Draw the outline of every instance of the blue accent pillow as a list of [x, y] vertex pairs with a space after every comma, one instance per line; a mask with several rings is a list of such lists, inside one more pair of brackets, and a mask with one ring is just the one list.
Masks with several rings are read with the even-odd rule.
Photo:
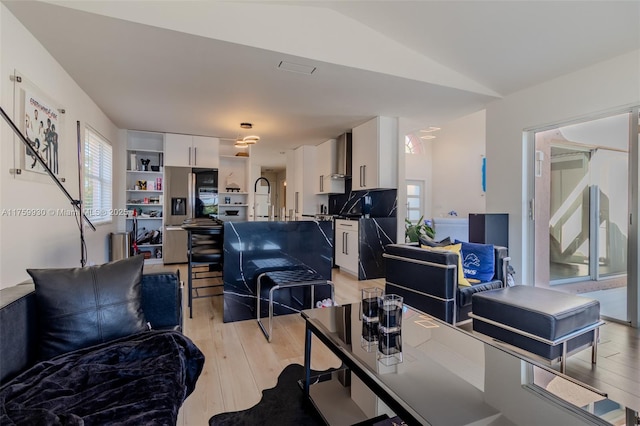
[[491, 281], [495, 274], [494, 268], [495, 264], [494, 246], [490, 244], [484, 244], [464, 242], [460, 242], [462, 245], [461, 249], [463, 270], [466, 278], [482, 282]]

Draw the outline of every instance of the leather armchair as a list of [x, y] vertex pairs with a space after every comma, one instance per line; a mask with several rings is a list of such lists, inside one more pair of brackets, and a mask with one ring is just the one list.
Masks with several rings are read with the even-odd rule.
[[450, 252], [431, 251], [420, 248], [417, 243], [408, 244], [390, 244], [385, 247], [386, 271], [386, 279], [385, 292], [397, 294], [403, 296], [404, 302], [414, 308], [454, 325], [458, 323], [469, 319], [472, 295], [478, 292], [506, 287], [506, 270], [509, 260], [507, 247], [495, 246], [495, 274], [491, 281], [474, 284], [470, 287], [458, 286], [458, 255]]

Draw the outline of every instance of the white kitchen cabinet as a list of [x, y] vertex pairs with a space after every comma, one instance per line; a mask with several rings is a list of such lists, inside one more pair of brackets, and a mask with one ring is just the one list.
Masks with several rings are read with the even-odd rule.
[[316, 194], [336, 194], [345, 192], [345, 179], [336, 177], [336, 140], [330, 139], [316, 147]]
[[192, 146], [193, 138], [191, 135], [169, 134], [165, 134], [165, 166], [180, 166], [187, 167], [191, 166]]
[[352, 190], [365, 190], [397, 188], [398, 129], [397, 119], [390, 117], [377, 117], [354, 128], [352, 132], [352, 145], [353, 149], [352, 164]]
[[335, 170], [336, 162], [336, 139], [330, 139], [316, 147], [316, 166], [318, 175], [329, 175]]
[[338, 220], [335, 221], [335, 264], [343, 270], [353, 275], [358, 276], [359, 251], [359, 222], [356, 220]]
[[193, 142], [194, 158], [193, 165], [194, 167], [217, 168], [219, 167], [219, 144], [220, 142], [218, 138], [199, 136], [193, 136]]
[[219, 139], [211, 137], [198, 136], [175, 134], [165, 134], [165, 165], [170, 166], [192, 167], [219, 168]]
[[318, 183], [316, 169], [316, 146], [302, 146], [294, 150], [287, 162], [287, 207], [293, 211], [296, 220], [301, 220], [305, 216], [310, 217], [318, 213], [323, 197], [316, 195]]

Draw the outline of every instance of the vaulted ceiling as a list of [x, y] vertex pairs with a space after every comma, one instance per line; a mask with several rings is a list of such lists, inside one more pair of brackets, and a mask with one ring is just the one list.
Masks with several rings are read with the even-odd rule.
[[[278, 150], [323, 142], [377, 115], [405, 117], [420, 126], [437, 125], [480, 109], [503, 96], [633, 50], [640, 49], [640, 1], [169, 1], [2, 1], [119, 128], [205, 135], [236, 139], [240, 122], [251, 121], [263, 147]], [[277, 67], [282, 61], [316, 68], [311, 75], [281, 70]]]

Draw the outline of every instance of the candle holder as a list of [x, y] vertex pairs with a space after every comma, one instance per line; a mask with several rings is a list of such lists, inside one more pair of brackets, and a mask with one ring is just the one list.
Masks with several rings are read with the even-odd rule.
[[379, 312], [380, 300], [383, 296], [384, 293], [382, 289], [378, 288], [363, 288], [362, 291], [362, 296], [361, 305], [362, 313], [361, 317], [364, 322], [378, 322], [379, 318]]
[[361, 347], [367, 352], [371, 352], [375, 351], [378, 346], [378, 333], [379, 333], [377, 321], [373, 322], [369, 322], [363, 321], [362, 324]]
[[400, 295], [388, 294], [383, 296], [379, 299], [378, 318], [378, 352], [377, 357], [380, 362], [388, 366], [400, 363], [402, 362], [402, 338], [401, 333], [402, 325], [403, 299]]
[[378, 344], [378, 328], [380, 299], [383, 295], [383, 290], [379, 288], [367, 288], [362, 289], [361, 312], [362, 325], [361, 346], [364, 349], [368, 352], [374, 351]]

